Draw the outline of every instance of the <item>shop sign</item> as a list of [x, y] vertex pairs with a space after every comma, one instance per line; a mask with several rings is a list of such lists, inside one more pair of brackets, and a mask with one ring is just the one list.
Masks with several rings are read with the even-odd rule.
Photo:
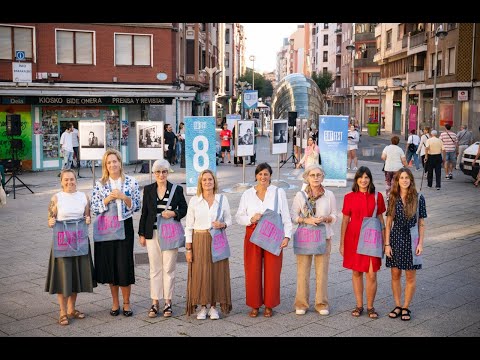
[[2, 96], [1, 104], [18, 104], [41, 105], [172, 105], [173, 97], [80, 97], [58, 96], [40, 96], [20, 97]]

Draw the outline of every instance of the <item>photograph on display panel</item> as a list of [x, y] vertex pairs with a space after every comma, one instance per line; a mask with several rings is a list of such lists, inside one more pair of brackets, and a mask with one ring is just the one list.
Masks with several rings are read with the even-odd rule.
[[235, 128], [238, 129], [238, 135], [235, 140], [236, 142], [235, 146], [236, 150], [236, 156], [252, 156], [254, 153], [254, 121], [250, 120], [239, 120], [236, 124]]
[[288, 140], [288, 136], [287, 131], [288, 120], [280, 119], [275, 119], [272, 121], [273, 125], [272, 148], [272, 154], [282, 154], [287, 153]]
[[106, 151], [105, 132], [105, 123], [98, 121], [80, 121], [78, 124], [79, 137], [80, 143], [80, 158], [83, 160], [101, 160], [103, 155]]
[[302, 120], [297, 118], [296, 121], [296, 126], [295, 130], [296, 132], [295, 141], [295, 145], [299, 147], [301, 146], [302, 132]]
[[154, 160], [163, 159], [163, 153], [164, 149], [163, 146], [164, 128], [163, 121], [136, 121], [137, 140], [137, 160]]

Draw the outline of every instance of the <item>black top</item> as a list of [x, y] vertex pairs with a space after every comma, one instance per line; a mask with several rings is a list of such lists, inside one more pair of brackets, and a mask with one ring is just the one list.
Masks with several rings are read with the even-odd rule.
[[[139, 225], [138, 235], [143, 236], [148, 239], [153, 238], [154, 223], [155, 225], [158, 208], [157, 210], [157, 190], [158, 186], [156, 182], [149, 185], [145, 186], [142, 204], [142, 210]], [[186, 216], [187, 210], [187, 203], [184, 196], [183, 189], [181, 186], [177, 186], [170, 205], [172, 210], [176, 213], [174, 219], [179, 221]], [[173, 184], [167, 181], [167, 190], [170, 194]]]

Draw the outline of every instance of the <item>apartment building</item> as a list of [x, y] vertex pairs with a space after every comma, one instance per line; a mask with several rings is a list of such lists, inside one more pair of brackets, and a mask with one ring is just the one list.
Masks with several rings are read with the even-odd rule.
[[381, 23], [375, 28], [376, 44], [376, 54], [374, 60], [380, 65], [381, 71], [379, 86], [386, 94], [384, 106], [385, 112], [385, 130], [406, 135], [412, 129], [419, 129], [427, 125], [440, 130], [449, 122], [457, 131], [461, 124], [467, 124], [478, 137], [478, 128], [480, 121], [480, 53], [477, 48], [480, 31], [478, 23]]
[[[175, 47], [176, 41], [181, 41], [182, 28], [175, 23], [129, 24], [23, 23], [0, 24], [0, 126], [4, 127], [7, 114], [20, 114], [22, 125], [22, 148], [18, 154], [24, 168], [36, 170], [60, 168], [62, 163], [59, 150], [60, 135], [70, 121], [78, 128], [78, 122], [105, 122], [105, 142], [107, 146], [119, 150], [125, 163], [136, 160], [136, 121], [162, 120], [175, 126], [185, 114], [192, 114], [192, 103], [197, 91], [187, 85], [188, 72], [183, 72], [181, 66], [182, 45]], [[2, 130], [0, 137], [0, 159], [11, 159], [10, 142]], [[188, 55], [184, 64], [187, 69], [190, 62]]]

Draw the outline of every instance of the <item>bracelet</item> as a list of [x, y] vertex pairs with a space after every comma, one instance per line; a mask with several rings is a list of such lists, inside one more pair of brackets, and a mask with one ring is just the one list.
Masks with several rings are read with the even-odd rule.
[[390, 246], [390, 244], [386, 244], [384, 245], [385, 247]]

